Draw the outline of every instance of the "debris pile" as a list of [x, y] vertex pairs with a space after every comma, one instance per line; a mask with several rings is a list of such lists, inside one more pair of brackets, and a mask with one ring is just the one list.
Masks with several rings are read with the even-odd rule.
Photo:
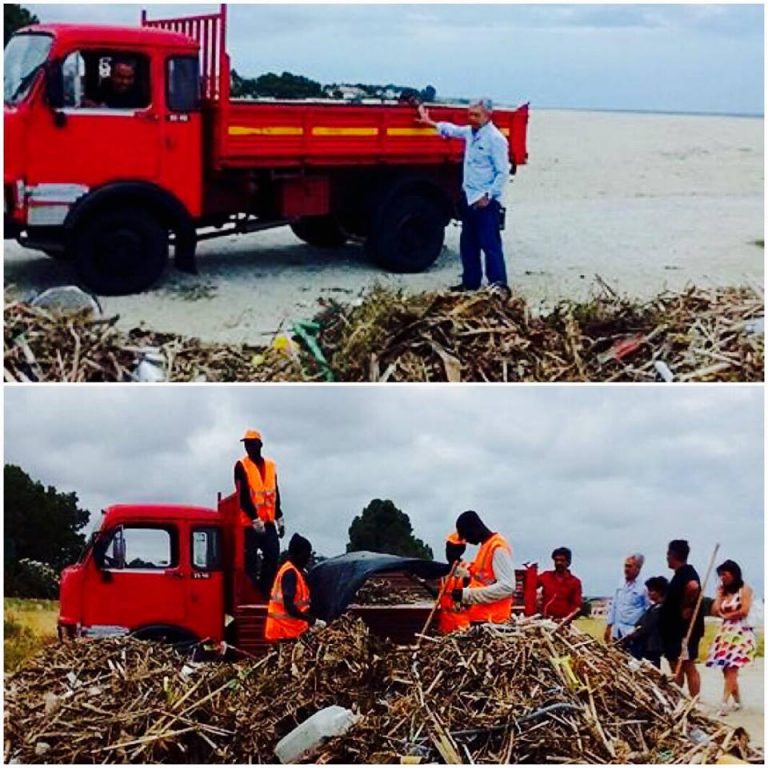
[[637, 670], [624, 652], [609, 648], [577, 629], [558, 630], [554, 623], [540, 620], [521, 620], [506, 626], [482, 625], [465, 632], [424, 642], [417, 654], [400, 654], [386, 696], [347, 735], [331, 741], [315, 759], [317, 763], [399, 763], [404, 756], [415, 762], [472, 763], [672, 763], [713, 762], [728, 750], [747, 757], [746, 733], [710, 719], [695, 708], [695, 704], [648, 664]]
[[331, 303], [317, 319], [321, 329], [318, 339], [337, 379], [345, 381], [711, 381], [720, 380], [763, 381], [764, 340], [759, 321], [764, 314], [764, 298], [751, 288], [716, 288], [705, 290], [692, 287], [681, 293], [665, 293], [645, 303], [636, 303], [615, 293], [603, 282], [593, 300], [584, 303], [560, 302], [550, 313], [535, 317], [521, 296], [507, 300], [488, 290], [470, 294], [430, 293], [412, 295], [375, 287], [356, 308]]
[[[180, 381], [247, 381], [280, 380], [280, 366], [286, 366], [286, 356], [275, 350], [241, 345], [208, 344], [196, 339], [138, 329], [124, 333], [115, 326], [120, 317], [101, 318], [88, 309], [73, 312], [44, 308], [21, 302], [10, 302], [6, 294], [4, 341], [4, 380], [26, 382], [64, 381], [69, 382], [91, 382], [151, 380]], [[157, 374], [148, 379], [141, 374], [149, 366], [150, 371], [157, 368]]]
[[574, 628], [558, 629], [552, 622], [524, 618], [505, 625], [475, 627], [465, 633], [426, 639], [417, 650], [395, 646], [370, 635], [362, 621], [345, 617], [322, 631], [307, 633], [297, 643], [282, 645], [262, 658], [244, 663], [190, 663], [168, 648], [126, 638], [80, 641], [49, 647], [5, 682], [5, 760], [27, 763], [159, 762], [176, 763], [273, 763], [275, 744], [316, 711], [333, 704], [351, 709], [364, 717], [347, 733], [320, 746], [307, 760], [318, 763], [398, 763], [406, 757], [413, 762], [515, 762], [666, 763], [713, 762], [726, 752], [748, 760], [762, 757], [750, 751], [745, 731], [705, 717], [692, 701], [649, 665], [638, 670], [623, 652], [606, 646]]
[[602, 281], [600, 291], [587, 303], [560, 302], [550, 313], [535, 316], [521, 297], [506, 298], [489, 291], [466, 294], [438, 293], [407, 294], [379, 287], [370, 290], [356, 307], [329, 302], [313, 323], [296, 323], [293, 339], [278, 334], [270, 347], [205, 343], [200, 340], [138, 328], [125, 333], [116, 328], [117, 317], [102, 318], [87, 310], [69, 313], [5, 299], [5, 381], [317, 381], [334, 379], [340, 381], [763, 381], [764, 358], [764, 299], [754, 288], [689, 289], [681, 293], [665, 293], [643, 304], [621, 297]]

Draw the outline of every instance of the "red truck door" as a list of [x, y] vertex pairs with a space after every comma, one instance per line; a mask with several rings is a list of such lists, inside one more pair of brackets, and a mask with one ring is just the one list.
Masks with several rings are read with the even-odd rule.
[[[131, 180], [156, 181], [161, 169], [162, 133], [161, 113], [162, 75], [160, 62], [153, 62], [147, 54], [111, 49], [91, 49], [83, 47], [64, 54], [62, 66], [65, 106], [54, 115], [43, 102], [36, 105], [28, 137], [28, 183], [33, 186], [55, 184], [81, 185], [88, 188], [115, 180]], [[127, 63], [134, 73], [132, 85], [122, 84], [129, 92], [119, 92], [113, 82], [116, 66]]]
[[221, 528], [217, 526], [205, 525], [192, 525], [190, 532], [191, 569], [189, 587], [187, 591], [187, 625], [201, 639], [210, 638], [214, 640], [223, 640], [224, 618], [224, 583]]
[[191, 570], [183, 557], [183, 544], [178, 526], [174, 524], [135, 523], [118, 526], [105, 535], [101, 555], [95, 553], [88, 566], [97, 572], [86, 578], [87, 589], [83, 599], [83, 625], [87, 627], [110, 626], [125, 627], [132, 630], [151, 625], [167, 625], [186, 628], [188, 609], [188, 589], [191, 579]]

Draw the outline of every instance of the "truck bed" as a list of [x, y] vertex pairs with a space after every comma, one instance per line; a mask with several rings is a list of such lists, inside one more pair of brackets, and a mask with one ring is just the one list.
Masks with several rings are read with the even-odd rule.
[[[413, 106], [397, 104], [349, 104], [332, 101], [267, 102], [263, 101], [230, 100], [225, 107], [215, 106], [213, 110], [221, 112], [212, 120], [218, 135], [213, 143], [214, 151], [213, 166], [220, 170], [238, 168], [325, 167], [384, 164], [423, 164], [458, 163], [462, 160], [464, 147], [462, 140], [445, 140], [434, 129], [415, 123], [416, 110]], [[511, 161], [516, 167], [527, 161], [526, 141], [528, 105], [513, 110], [499, 109], [493, 112], [494, 123], [509, 139]], [[435, 106], [429, 108], [433, 120], [466, 124], [465, 107]]]

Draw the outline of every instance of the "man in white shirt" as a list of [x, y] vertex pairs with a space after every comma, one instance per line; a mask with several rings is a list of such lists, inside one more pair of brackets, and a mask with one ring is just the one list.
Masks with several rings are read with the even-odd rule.
[[[616, 589], [609, 609], [604, 637], [605, 642], [620, 639], [632, 633], [640, 619], [650, 605], [646, 589], [639, 577], [644, 561], [644, 554], [635, 553], [628, 556], [624, 562], [624, 580]], [[639, 658], [640, 650], [630, 641], [627, 648], [634, 657]]]

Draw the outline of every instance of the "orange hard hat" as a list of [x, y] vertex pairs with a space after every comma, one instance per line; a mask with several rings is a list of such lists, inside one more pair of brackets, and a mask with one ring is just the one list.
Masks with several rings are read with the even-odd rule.
[[452, 531], [446, 538], [447, 543], [450, 543], [456, 545], [465, 545], [466, 543], [464, 539], [462, 539], [456, 531]]
[[252, 429], [250, 429], [245, 432], [244, 436], [241, 440], [241, 442], [255, 440], [262, 441], [262, 435], [260, 431]]

